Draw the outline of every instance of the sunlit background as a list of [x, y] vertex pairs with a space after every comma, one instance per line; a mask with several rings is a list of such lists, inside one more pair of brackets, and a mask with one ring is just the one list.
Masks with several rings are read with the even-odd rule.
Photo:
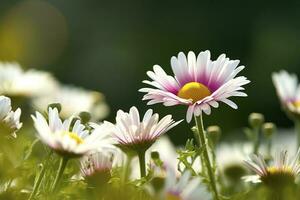
[[[270, 77], [272, 72], [283, 69], [300, 74], [300, 42], [299, 3], [293, 2], [279, 4], [260, 1], [247, 3], [238, 1], [137, 1], [59, 0], [44, 1], [38, 0], [17, 1], [11, 0], [0, 0], [0, 60], [5, 61], [17, 61], [25, 68], [35, 68], [52, 72], [61, 82], [99, 91], [105, 95], [111, 111], [108, 120], [114, 120], [115, 112], [119, 109], [128, 110], [133, 104], [145, 111], [148, 107], [145, 102], [141, 102], [142, 94], [136, 90], [144, 86], [141, 81], [147, 78], [146, 71], [152, 69], [153, 64], [158, 64], [171, 74], [170, 57], [181, 51], [187, 53], [190, 49], [198, 53], [209, 48], [215, 60], [221, 53], [225, 53], [232, 59], [239, 59], [247, 68], [240, 73], [246, 76], [253, 82], [245, 87], [249, 97], [234, 99], [239, 106], [239, 110], [234, 110], [223, 104], [220, 109], [214, 109], [211, 116], [205, 117], [206, 125], [212, 125], [217, 124], [221, 126], [225, 135], [235, 132], [243, 137], [241, 128], [247, 125], [247, 115], [252, 112], [261, 112], [266, 115], [266, 120], [276, 122], [278, 126], [287, 127], [292, 125], [281, 110]], [[170, 113], [177, 119], [185, 118], [186, 108], [164, 107], [160, 105], [150, 107], [162, 115]], [[182, 123], [169, 135], [176, 143], [180, 143], [181, 139], [193, 136], [188, 129], [189, 125]]]

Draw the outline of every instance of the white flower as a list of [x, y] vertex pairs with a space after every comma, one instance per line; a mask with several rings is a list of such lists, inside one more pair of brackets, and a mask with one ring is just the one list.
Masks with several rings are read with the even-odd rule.
[[36, 130], [40, 139], [51, 148], [58, 153], [64, 156], [68, 156], [73, 157], [81, 156], [90, 152], [99, 150], [115, 148], [113, 145], [113, 141], [109, 134], [108, 128], [104, 125], [94, 125], [94, 130], [89, 134], [88, 130], [85, 129], [85, 126], [80, 123], [80, 120], [77, 120], [71, 128], [72, 117], [62, 121], [59, 116], [57, 108], [49, 108], [48, 113], [48, 121], [38, 112], [36, 112], [36, 116], [32, 116]]
[[39, 110], [43, 110], [47, 107], [49, 103], [60, 103], [62, 107], [60, 114], [63, 118], [67, 118], [74, 114], [78, 114], [83, 111], [88, 112], [91, 114], [92, 119], [97, 120], [102, 119], [107, 116], [109, 110], [107, 105], [104, 100], [104, 96], [100, 93], [95, 91], [86, 90], [81, 88], [70, 86], [62, 86], [53, 92], [44, 95], [39, 98], [34, 99], [33, 105]]
[[82, 174], [84, 177], [88, 177], [93, 176], [99, 173], [104, 173], [108, 172], [112, 169], [113, 165], [113, 155], [108, 153], [98, 152], [95, 152], [83, 157], [81, 161], [81, 170]]
[[6, 131], [10, 133], [14, 136], [16, 136], [16, 131], [20, 129], [22, 127], [22, 123], [20, 123], [21, 110], [19, 107], [16, 111], [12, 111], [11, 102], [10, 98], [9, 98], [5, 96], [0, 96], [0, 117], [1, 123], [0, 128], [1, 126], [2, 131]]
[[15, 63], [0, 63], [0, 93], [9, 96], [18, 96], [33, 97], [45, 94], [50, 93], [55, 90], [58, 84], [56, 80], [49, 73], [41, 71], [35, 70], [29, 70], [25, 71], [21, 68], [19, 64]]
[[153, 112], [150, 108], [146, 113], [141, 121], [139, 112], [136, 107], [131, 107], [129, 113], [125, 113], [124, 111], [120, 110], [117, 112], [116, 121], [115, 125], [108, 122], [104, 122], [111, 126], [112, 134], [117, 140], [121, 147], [136, 151], [146, 150], [162, 135], [182, 121], [176, 122], [173, 120], [171, 115], [166, 116], [159, 121], [159, 114], [153, 114]]
[[200, 184], [200, 179], [197, 177], [191, 177], [190, 173], [187, 171], [178, 179], [175, 174], [175, 172], [171, 170], [167, 170], [167, 176], [165, 180], [164, 186], [161, 192], [160, 193], [160, 199], [165, 200], [174, 200], [172, 199], [181, 200], [206, 200], [211, 199], [211, 197], [206, 190], [204, 186]]
[[300, 114], [300, 85], [299, 85], [297, 76], [294, 74], [290, 74], [283, 70], [277, 73], [273, 73], [272, 77], [274, 86], [275, 86], [277, 94], [284, 109], [286, 109], [291, 112], [295, 114]]
[[286, 185], [294, 183], [297, 176], [299, 175], [300, 171], [299, 157], [300, 155], [300, 148], [295, 156], [290, 162], [288, 159], [287, 151], [281, 151], [280, 154], [277, 154], [274, 161], [276, 163], [268, 166], [265, 162], [264, 158], [260, 155], [251, 155], [249, 159], [245, 161], [246, 166], [251, 170], [257, 174], [254, 176], [246, 177], [245, 180], [248, 181], [255, 182], [253, 183], [262, 182], [269, 186], [277, 187], [277, 186], [281, 187], [282, 185], [287, 184]]
[[145, 83], [155, 88], [143, 88], [138, 91], [148, 93], [144, 95], [143, 100], [150, 100], [147, 105], [159, 103], [163, 103], [165, 106], [184, 105], [188, 106], [187, 114], [186, 118], [189, 123], [194, 115], [199, 116], [203, 112], [207, 114], [211, 114], [211, 107], [218, 107], [220, 102], [226, 103], [233, 108], [236, 109], [237, 105], [228, 98], [234, 96], [248, 96], [243, 92], [240, 91], [245, 89], [240, 87], [250, 82], [244, 76], [236, 77], [236, 76], [245, 66], [238, 66], [240, 60], [229, 60], [224, 54], [220, 55], [216, 61], [211, 60], [209, 51], [201, 52], [196, 59], [194, 52], [189, 51], [187, 58], [184, 53], [180, 52], [177, 57], [172, 56], [171, 61], [172, 69], [175, 75], [174, 77], [167, 75], [163, 69], [158, 65], [154, 65], [153, 71], [148, 71], [147, 74], [153, 81], [144, 80]]

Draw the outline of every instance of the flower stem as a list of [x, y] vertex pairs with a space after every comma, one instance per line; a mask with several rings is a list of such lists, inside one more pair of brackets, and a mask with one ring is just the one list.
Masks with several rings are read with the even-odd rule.
[[199, 116], [195, 116], [195, 120], [198, 131], [198, 133], [196, 139], [198, 143], [199, 144], [200, 144], [203, 149], [202, 154], [199, 156], [203, 156], [203, 160], [205, 161], [205, 164], [208, 176], [209, 176], [211, 187], [213, 191], [215, 199], [216, 200], [220, 200], [216, 185], [215, 176], [213, 172], [213, 171], [208, 153], [208, 149], [206, 140], [205, 135], [203, 123], [202, 115]]
[[259, 138], [260, 137], [259, 132], [259, 128], [254, 128], [253, 131], [254, 137], [253, 146], [254, 144], [253, 149], [253, 153], [256, 154], [259, 152], [260, 141]]
[[142, 151], [138, 152], [138, 153], [140, 168], [140, 172], [141, 178], [145, 177], [146, 176], [146, 172], [145, 159], [145, 151]]
[[41, 171], [38, 176], [37, 179], [37, 180], [34, 185], [32, 192], [28, 199], [29, 200], [33, 199], [37, 191], [38, 190], [44, 176], [46, 168], [43, 164], [42, 167]]
[[68, 158], [64, 157], [62, 157], [60, 161], [59, 168], [56, 175], [54, 182], [52, 186], [52, 190], [51, 190], [53, 194], [56, 191], [57, 187], [62, 176], [68, 161]]
[[44, 177], [46, 169], [48, 165], [48, 162], [52, 154], [52, 151], [50, 151], [47, 156], [45, 163], [42, 166], [41, 170], [37, 178], [37, 179], [34, 184], [32, 192], [28, 199], [29, 200], [34, 199], [35, 195], [37, 192]]
[[297, 144], [299, 148], [300, 144], [300, 120], [295, 120], [294, 124], [295, 122], [295, 128], [297, 136]]

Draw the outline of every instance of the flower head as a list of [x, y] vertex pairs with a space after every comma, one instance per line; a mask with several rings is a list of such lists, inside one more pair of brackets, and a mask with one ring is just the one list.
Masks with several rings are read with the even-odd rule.
[[94, 129], [90, 133], [80, 121], [81, 120], [76, 120], [72, 127], [72, 122], [73, 118], [71, 117], [63, 121], [60, 119], [58, 111], [56, 108], [52, 108], [50, 107], [48, 111], [48, 120], [37, 111], [35, 116], [32, 115], [33, 121], [39, 137], [42, 141], [59, 154], [64, 156], [75, 157], [81, 156], [88, 153], [92, 151], [104, 149], [108, 148], [114, 148], [112, 139], [105, 125], [93, 125]]
[[276, 89], [277, 94], [280, 100], [282, 107], [287, 111], [294, 116], [300, 116], [300, 85], [299, 85], [297, 76], [294, 74], [290, 74], [283, 70], [277, 73], [273, 73], [272, 77], [273, 83]]
[[42, 95], [48, 93], [50, 93], [55, 90], [58, 84], [56, 80], [49, 73], [41, 71], [35, 70], [30, 70], [24, 71], [19, 64], [15, 63], [0, 63], [0, 93], [9, 96], [15, 96], [34, 97]]
[[138, 91], [146, 93], [143, 100], [150, 100], [148, 104], [162, 103], [166, 106], [183, 105], [188, 105], [187, 116], [187, 121], [190, 122], [193, 115], [198, 116], [203, 112], [207, 114], [211, 114], [211, 107], [219, 107], [219, 102], [223, 102], [236, 109], [237, 105], [227, 98], [234, 96], [248, 96], [243, 92], [240, 91], [245, 89], [241, 87], [250, 82], [247, 78], [242, 76], [236, 78], [236, 76], [245, 66], [238, 66], [240, 60], [230, 60], [223, 54], [219, 56], [217, 60], [213, 61], [211, 60], [209, 51], [201, 52], [196, 59], [194, 52], [189, 52], [187, 58], [184, 53], [180, 52], [177, 57], [172, 56], [171, 61], [172, 69], [175, 75], [174, 77], [166, 74], [164, 70], [158, 65], [154, 65], [153, 71], [148, 71], [147, 74], [153, 81], [144, 80], [145, 83], [155, 88], [143, 88]]
[[257, 175], [246, 178], [246, 180], [253, 182], [262, 182], [266, 185], [276, 188], [281, 188], [284, 186], [294, 184], [296, 178], [300, 172], [299, 155], [300, 157], [300, 148], [295, 156], [289, 163], [288, 160], [287, 151], [283, 151], [275, 157], [275, 164], [268, 166], [265, 162], [264, 158], [260, 155], [252, 155], [249, 160], [246, 160], [245, 163], [248, 168], [256, 173]]
[[146, 150], [162, 135], [182, 121], [176, 122], [173, 120], [171, 115], [166, 116], [159, 121], [159, 114], [153, 114], [153, 112], [150, 108], [146, 113], [141, 121], [139, 112], [136, 107], [131, 107], [129, 114], [121, 110], [117, 112], [116, 120], [116, 124], [114, 125], [106, 121], [106, 123], [111, 125], [112, 129], [112, 134], [117, 140], [121, 148], [129, 149], [135, 151]]
[[19, 107], [16, 111], [12, 111], [11, 102], [10, 98], [9, 98], [5, 96], [0, 96], [0, 126], [1, 130], [11, 134], [14, 136], [16, 136], [16, 131], [17, 131], [22, 127], [22, 123], [20, 123], [21, 110]]
[[100, 182], [104, 182], [105, 183], [109, 180], [110, 176], [110, 172], [113, 166], [113, 154], [101, 152], [95, 152], [83, 157], [81, 161], [81, 172], [84, 178], [89, 182], [96, 184]]
[[104, 119], [108, 113], [108, 107], [104, 100], [104, 96], [100, 93], [95, 91], [86, 90], [81, 88], [73, 87], [75, 86], [60, 86], [54, 92], [38, 97], [40, 98], [35, 98], [33, 104], [40, 110], [44, 109], [50, 102], [56, 103], [60, 103], [62, 107], [60, 114], [63, 118], [67, 118], [74, 114], [78, 114], [83, 111], [90, 113], [92, 118], [96, 120]]

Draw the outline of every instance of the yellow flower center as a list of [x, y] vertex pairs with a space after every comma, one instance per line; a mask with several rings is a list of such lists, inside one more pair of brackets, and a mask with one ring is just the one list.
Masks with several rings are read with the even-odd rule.
[[68, 135], [67, 136], [72, 139], [78, 144], [82, 144], [84, 142], [82, 138], [79, 137], [76, 133], [72, 132], [65, 131], [61, 133], [64, 135]]
[[279, 168], [274, 166], [269, 167], [267, 168], [267, 172], [271, 175], [282, 174], [293, 174], [292, 168], [288, 166], [284, 166]]
[[186, 83], [179, 91], [177, 95], [178, 96], [181, 98], [188, 99], [192, 99], [193, 101], [193, 103], [198, 101], [210, 95], [211, 95], [211, 91], [204, 85], [200, 83], [196, 82], [188, 82], [190, 83]]

